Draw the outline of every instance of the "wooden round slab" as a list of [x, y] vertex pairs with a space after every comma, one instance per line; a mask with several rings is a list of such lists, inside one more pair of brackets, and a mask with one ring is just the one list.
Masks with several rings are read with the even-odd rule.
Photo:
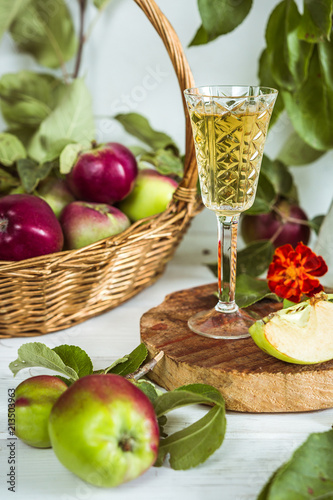
[[[258, 348], [251, 338], [232, 340], [220, 340], [210, 339], [193, 333], [187, 326], [187, 319], [198, 311], [211, 308], [216, 304], [216, 283], [180, 291], [167, 296], [162, 304], [148, 311], [141, 317], [141, 338], [147, 347], [151, 358], [163, 349], [165, 355], [150, 374], [151, 379], [164, 388], [171, 390], [185, 384], [204, 383], [215, 386], [225, 397], [227, 410], [247, 412], [290, 412], [315, 410], [333, 407], [333, 361], [314, 365], [299, 365], [286, 363], [266, 354]], [[263, 316], [280, 308], [282, 305], [265, 299], [251, 308]]]

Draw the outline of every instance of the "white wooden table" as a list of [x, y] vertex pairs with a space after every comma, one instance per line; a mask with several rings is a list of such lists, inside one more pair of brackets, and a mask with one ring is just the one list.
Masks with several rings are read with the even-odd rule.
[[[0, 340], [0, 500], [43, 500], [47, 499], [68, 500], [145, 500], [149, 499], [170, 500], [255, 500], [262, 487], [270, 476], [312, 432], [322, 432], [329, 429], [333, 421], [333, 410], [294, 414], [247, 414], [228, 412], [226, 437], [222, 446], [211, 458], [199, 467], [186, 471], [173, 471], [167, 464], [160, 468], [152, 468], [138, 479], [112, 490], [100, 489], [87, 484], [75, 477], [60, 464], [51, 449], [41, 450], [31, 448], [19, 441], [15, 442], [16, 476], [15, 494], [8, 490], [7, 477], [10, 467], [8, 463], [7, 404], [8, 389], [15, 387], [20, 381], [39, 372], [35, 370], [21, 372], [15, 380], [8, 368], [8, 364], [17, 357], [17, 349], [23, 342], [40, 341], [51, 347], [62, 344], [75, 344], [86, 350], [92, 359], [95, 369], [106, 367], [113, 361], [135, 348], [140, 341], [139, 330], [139, 320], [143, 313], [162, 302], [166, 294], [182, 289], [212, 282], [214, 278], [203, 263], [215, 260], [216, 235], [213, 215], [205, 212], [197, 217], [163, 276], [159, 281], [125, 304], [107, 313], [67, 330], [41, 337]], [[205, 411], [199, 407], [188, 407], [169, 415], [170, 431], [176, 430], [199, 418]], [[211, 255], [204, 255], [203, 249], [210, 249]]]

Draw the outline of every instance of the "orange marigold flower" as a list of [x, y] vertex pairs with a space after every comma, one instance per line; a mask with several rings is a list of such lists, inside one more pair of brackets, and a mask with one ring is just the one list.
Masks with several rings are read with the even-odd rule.
[[278, 247], [275, 251], [272, 262], [269, 267], [267, 276], [268, 286], [272, 292], [276, 293], [280, 297], [284, 298], [296, 303], [300, 302], [302, 294], [310, 297], [323, 290], [323, 287], [316, 277], [324, 275], [328, 269], [324, 260], [321, 256], [317, 256], [309, 247], [300, 242], [295, 249], [289, 244]]

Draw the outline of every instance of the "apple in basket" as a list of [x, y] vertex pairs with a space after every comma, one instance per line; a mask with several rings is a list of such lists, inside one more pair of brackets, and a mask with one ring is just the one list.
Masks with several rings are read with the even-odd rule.
[[179, 184], [175, 180], [167, 176], [165, 176], [152, 169], [144, 169], [139, 172], [133, 191], [122, 202], [118, 204], [119, 208], [133, 221], [134, 221], [160, 213], [164, 211], [171, 200], [174, 192]]
[[84, 480], [97, 486], [113, 487], [136, 478], [153, 465], [157, 457], [159, 441], [159, 429], [154, 409], [148, 397], [138, 388], [122, 376], [111, 374], [89, 375], [78, 380], [64, 392], [53, 407], [49, 419], [49, 433], [53, 449], [60, 462], [72, 472]]
[[125, 198], [132, 191], [138, 171], [137, 163], [135, 157], [129, 149], [118, 143], [108, 143], [80, 154], [70, 173], [67, 175], [66, 180], [71, 191], [78, 200], [112, 204]]
[[0, 260], [9, 261], [17, 261], [60, 251], [63, 246], [63, 234], [60, 224], [48, 203], [36, 196], [27, 194], [10, 194], [0, 199]]
[[66, 205], [75, 200], [66, 183], [65, 180], [52, 177], [50, 177], [40, 182], [38, 186], [37, 195], [46, 201], [50, 206], [55, 214], [58, 219], [61, 213], [61, 212]]
[[75, 201], [67, 205], [63, 210], [60, 217], [60, 222], [62, 226], [65, 238], [65, 246], [69, 249], [78, 249], [108, 237], [113, 236], [127, 229], [131, 225], [128, 217], [117, 208], [106, 204], [80, 201]]
[[8, 420], [16, 436], [28, 445], [39, 448], [47, 448], [51, 446], [48, 430], [48, 421], [51, 410], [54, 404], [63, 392], [67, 390], [67, 384], [57, 377], [48, 375], [41, 375], [32, 377], [20, 383], [15, 390], [15, 399], [14, 416], [9, 407]]

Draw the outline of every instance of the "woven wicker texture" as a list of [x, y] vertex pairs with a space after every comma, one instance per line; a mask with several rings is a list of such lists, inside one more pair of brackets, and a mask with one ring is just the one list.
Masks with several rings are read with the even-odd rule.
[[[115, 237], [109, 238], [78, 250], [67, 251], [18, 262], [0, 262], [0, 338], [17, 337], [27, 337], [44, 334], [70, 327], [98, 314], [111, 309], [129, 299], [154, 282], [163, 272], [167, 263], [173, 255], [192, 218], [202, 208], [196, 194], [197, 171], [190, 123], [186, 111], [186, 148], [184, 177], [176, 191], [173, 199], [166, 211], [159, 215], [138, 221], [127, 230]], [[134, 0], [144, 12], [163, 41], [171, 60], [176, 73], [181, 91], [193, 85], [193, 78], [177, 35], [168, 21], [153, 0]]]

